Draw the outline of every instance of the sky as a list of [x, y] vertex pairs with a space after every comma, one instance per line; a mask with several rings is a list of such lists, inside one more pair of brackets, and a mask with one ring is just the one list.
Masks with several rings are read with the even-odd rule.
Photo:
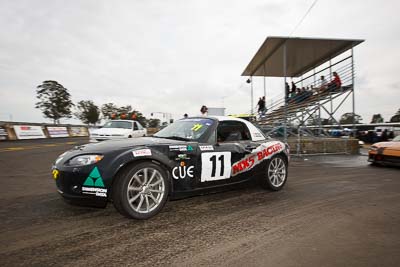
[[[250, 86], [241, 74], [267, 36], [288, 36], [315, 0], [276, 1], [256, 0], [249, 1], [187, 0], [140, 0], [114, 1], [88, 0], [75, 1], [39, 0], [33, 1], [11, 0], [0, 0], [0, 120], [8, 120], [32, 122], [49, 122], [35, 106], [36, 98], [36, 86], [47, 80], [56, 80], [69, 90], [75, 103], [81, 100], [92, 100], [98, 105], [111, 102], [121, 106], [129, 104], [149, 117], [151, 112], [168, 112], [177, 120], [185, 113], [198, 116], [201, 105], [225, 107], [227, 114], [250, 112]], [[400, 77], [399, 73], [400, 43], [400, 1], [333, 1], [319, 0], [292, 36], [309, 37], [365, 39], [364, 43], [355, 48], [356, 90], [356, 112], [364, 118], [363, 122], [370, 122], [373, 113], [381, 113], [386, 122], [400, 107]], [[282, 78], [266, 78], [267, 100], [282, 93]], [[254, 80], [254, 99], [263, 94], [262, 77]], [[352, 110], [348, 102], [338, 111], [339, 115]], [[63, 119], [62, 122], [73, 123], [80, 122], [75, 119]]]

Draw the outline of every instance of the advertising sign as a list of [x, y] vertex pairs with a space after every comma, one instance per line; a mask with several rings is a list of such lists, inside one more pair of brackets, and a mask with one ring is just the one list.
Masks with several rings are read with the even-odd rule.
[[46, 138], [41, 126], [21, 125], [14, 125], [13, 127], [15, 131], [16, 135], [18, 139], [31, 139]]
[[58, 126], [48, 126], [47, 129], [50, 136], [51, 137], [69, 137], [69, 135], [66, 127]]
[[70, 132], [71, 136], [77, 137], [82, 136], [87, 136], [89, 135], [88, 130], [86, 127], [81, 127], [75, 126], [70, 128]]
[[3, 127], [0, 127], [0, 140], [7, 140], [8, 138], [8, 134], [7, 130]]

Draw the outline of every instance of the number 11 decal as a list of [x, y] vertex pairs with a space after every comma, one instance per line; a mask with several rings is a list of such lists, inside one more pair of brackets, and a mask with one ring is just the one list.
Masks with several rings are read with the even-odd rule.
[[231, 172], [231, 152], [211, 152], [207, 153], [201, 153], [202, 163], [201, 182], [213, 181], [230, 178]]

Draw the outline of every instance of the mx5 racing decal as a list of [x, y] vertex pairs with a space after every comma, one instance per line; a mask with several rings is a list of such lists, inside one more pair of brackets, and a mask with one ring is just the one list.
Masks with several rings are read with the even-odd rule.
[[274, 141], [270, 142], [264, 143], [252, 150], [252, 152], [242, 159], [232, 165], [232, 177], [237, 175], [250, 170], [255, 166], [263, 161], [272, 157], [272, 156], [285, 150], [285, 145], [278, 141]]

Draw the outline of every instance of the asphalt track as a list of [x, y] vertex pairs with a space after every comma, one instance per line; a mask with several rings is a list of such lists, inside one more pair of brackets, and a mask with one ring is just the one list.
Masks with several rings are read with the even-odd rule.
[[74, 145], [87, 142], [85, 138], [7, 142], [0, 142], [0, 266], [96, 266], [100, 265], [119, 266], [156, 266], [160, 265], [185, 266], [371, 266], [400, 266], [400, 168], [372, 167], [367, 164], [365, 156], [330, 156], [293, 159], [290, 166], [289, 180], [284, 190], [272, 193], [251, 185], [227, 192], [169, 202], [161, 214], [148, 221], [137, 221], [124, 218], [110, 205], [105, 209], [98, 209], [70, 206], [64, 203], [57, 194], [50, 173], [51, 164], [58, 155]]

